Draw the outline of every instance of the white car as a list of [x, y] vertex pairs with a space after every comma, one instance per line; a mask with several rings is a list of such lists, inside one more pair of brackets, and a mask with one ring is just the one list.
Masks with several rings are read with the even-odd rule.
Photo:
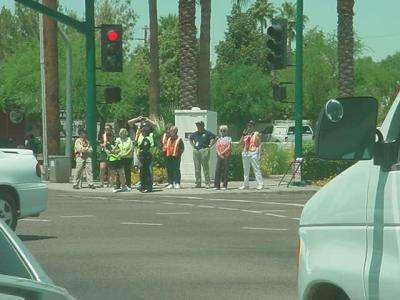
[[38, 216], [39, 214], [47, 209], [48, 194], [46, 184], [42, 183], [41, 178], [41, 168], [31, 150], [21, 149], [0, 149], [0, 218], [13, 229], [15, 230], [18, 219], [34, 216]]
[[0, 251], [1, 255], [0, 264], [0, 299], [5, 300], [19, 300], [30, 299], [53, 300], [76, 300], [65, 289], [54, 285], [54, 284], [29, 251], [11, 229], [0, 220]]

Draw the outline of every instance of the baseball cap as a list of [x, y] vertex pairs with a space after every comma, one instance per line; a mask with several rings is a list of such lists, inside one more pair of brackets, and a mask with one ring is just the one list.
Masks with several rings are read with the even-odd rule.
[[203, 121], [196, 121], [195, 123], [196, 125], [200, 125], [205, 126], [205, 125]]

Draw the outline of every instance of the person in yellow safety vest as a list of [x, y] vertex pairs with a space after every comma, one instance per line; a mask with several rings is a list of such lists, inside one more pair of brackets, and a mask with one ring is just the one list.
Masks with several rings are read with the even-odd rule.
[[[130, 190], [126, 185], [126, 181], [125, 176], [124, 169], [121, 162], [121, 157], [120, 155], [121, 149], [119, 148], [117, 143], [113, 144], [115, 145], [111, 145], [111, 147], [107, 149], [105, 149], [107, 156], [107, 160], [110, 173], [110, 177], [113, 184], [114, 184], [112, 192], [123, 192], [130, 191]], [[115, 178], [118, 173], [120, 183], [122, 188], [118, 188], [115, 184]]]
[[182, 153], [184, 152], [184, 144], [182, 139], [178, 135], [178, 127], [172, 126], [169, 131], [170, 136], [167, 141], [166, 150], [167, 166], [168, 180], [168, 184], [167, 188], [170, 189], [174, 188], [176, 189], [180, 189], [181, 179], [180, 165]]
[[130, 138], [129, 138], [127, 129], [123, 128], [121, 128], [119, 132], [120, 137], [116, 139], [116, 145], [120, 150], [119, 154], [121, 158], [121, 164], [124, 170], [126, 184], [129, 189], [131, 189], [131, 173], [133, 157], [132, 154], [132, 143]]
[[252, 166], [256, 178], [257, 184], [257, 189], [259, 190], [263, 189], [263, 179], [261, 171], [259, 162], [261, 157], [261, 144], [260, 135], [255, 129], [255, 121], [249, 121], [248, 126], [243, 132], [243, 134], [240, 140], [240, 144], [242, 144], [242, 158], [244, 174], [244, 181], [243, 185], [238, 189], [249, 189], [249, 181], [250, 165]]

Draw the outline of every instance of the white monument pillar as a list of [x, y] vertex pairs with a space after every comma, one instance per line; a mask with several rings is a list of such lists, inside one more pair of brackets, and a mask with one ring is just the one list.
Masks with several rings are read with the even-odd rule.
[[[179, 131], [178, 134], [184, 141], [185, 150], [182, 156], [181, 167], [182, 181], [191, 181], [195, 182], [195, 175], [193, 159], [193, 149], [189, 142], [189, 135], [197, 130], [195, 123], [198, 121], [203, 121], [205, 125], [205, 129], [215, 134], [218, 134], [217, 121], [217, 113], [213, 111], [203, 110], [194, 106], [191, 110], [175, 110], [175, 126], [177, 126]], [[211, 180], [214, 180], [216, 160], [216, 154], [214, 146], [210, 152], [210, 174]], [[204, 177], [202, 171], [202, 181], [204, 184]]]

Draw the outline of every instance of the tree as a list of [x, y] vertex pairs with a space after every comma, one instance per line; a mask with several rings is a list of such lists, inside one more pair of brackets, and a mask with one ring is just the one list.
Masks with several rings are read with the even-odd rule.
[[206, 109], [210, 109], [210, 36], [211, 32], [210, 28], [211, 16], [211, 0], [201, 0], [201, 20], [200, 43], [199, 68], [199, 85], [198, 89], [199, 97], [199, 104], [201, 108]]
[[240, 12], [242, 8], [243, 8], [249, 4], [250, 0], [232, 0], [233, 8], [238, 10]]
[[183, 109], [189, 109], [198, 105], [197, 94], [197, 81], [196, 44], [195, 7], [195, 0], [179, 0], [179, 60], [180, 82], [180, 107]]
[[337, 0], [338, 26], [337, 32], [338, 34], [338, 83], [338, 90], [339, 96], [352, 96], [354, 89], [354, 31], [353, 33], [354, 0]]
[[160, 112], [160, 81], [159, 58], [158, 30], [157, 4], [157, 0], [149, 0], [149, 9], [150, 31], [150, 65], [151, 69], [150, 74], [150, 90], [149, 107], [149, 111], [151, 116], [159, 116]]
[[249, 12], [241, 12], [234, 8], [233, 7], [231, 15], [227, 17], [228, 28], [225, 34], [225, 39], [218, 44], [216, 48], [217, 58], [217, 65], [225, 64], [228, 65], [234, 64], [257, 65], [262, 69], [266, 70], [267, 62], [266, 57], [267, 53], [265, 45], [266, 41], [266, 36], [262, 34], [257, 28], [257, 22]]
[[250, 9], [250, 12], [259, 23], [261, 32], [263, 35], [265, 29], [267, 28], [267, 20], [272, 20], [274, 15], [276, 11], [273, 4], [271, 3], [267, 0], [256, 0]]
[[[48, 154], [53, 155], [58, 154], [59, 148], [60, 133], [59, 108], [59, 84], [58, 61], [58, 34], [57, 21], [47, 16], [43, 16], [43, 35], [44, 57], [45, 81], [45, 94], [46, 104], [47, 126], [48, 148]], [[57, 0], [43, 0], [43, 4], [55, 10], [57, 9]]]

